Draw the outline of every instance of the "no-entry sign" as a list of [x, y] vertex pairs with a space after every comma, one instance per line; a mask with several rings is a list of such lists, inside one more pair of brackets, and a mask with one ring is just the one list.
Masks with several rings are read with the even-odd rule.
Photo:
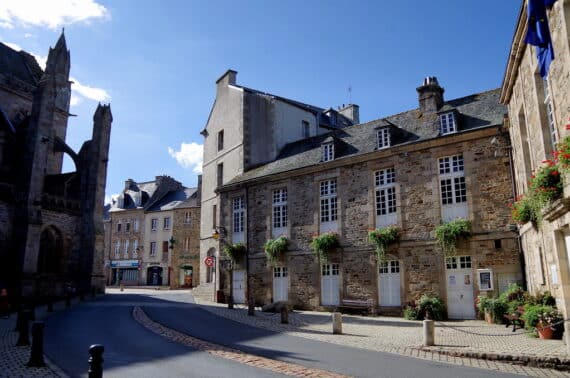
[[205, 265], [208, 267], [212, 267], [214, 266], [215, 258], [212, 256], [207, 256], [204, 260]]

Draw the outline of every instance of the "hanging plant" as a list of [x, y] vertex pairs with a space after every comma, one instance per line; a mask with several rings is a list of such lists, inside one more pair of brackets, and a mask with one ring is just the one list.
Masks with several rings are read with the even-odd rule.
[[288, 240], [285, 236], [281, 236], [275, 239], [268, 239], [264, 245], [264, 250], [268, 260], [272, 263], [277, 262], [279, 256], [286, 252], [288, 244]]
[[445, 256], [451, 256], [455, 254], [458, 240], [462, 237], [465, 238], [471, 235], [471, 222], [463, 218], [459, 218], [443, 224], [435, 228], [435, 235], [438, 245], [443, 251]]
[[176, 239], [173, 238], [175, 237], [171, 237], [169, 240], [169, 246], [168, 248], [172, 250], [172, 248], [173, 250], [176, 243]]
[[328, 254], [333, 250], [339, 246], [338, 234], [332, 232], [328, 232], [323, 234], [315, 236], [313, 238], [310, 245], [315, 255], [320, 259], [324, 261], [328, 260]]
[[245, 244], [241, 243], [236, 243], [234, 244], [228, 244], [224, 247], [224, 251], [227, 256], [234, 262], [236, 262], [241, 256], [245, 254], [246, 250]]
[[386, 227], [382, 227], [368, 232], [368, 238], [369, 242], [375, 246], [375, 251], [379, 262], [384, 262], [386, 259], [386, 252], [387, 246], [399, 240], [400, 230], [397, 226], [390, 226]]

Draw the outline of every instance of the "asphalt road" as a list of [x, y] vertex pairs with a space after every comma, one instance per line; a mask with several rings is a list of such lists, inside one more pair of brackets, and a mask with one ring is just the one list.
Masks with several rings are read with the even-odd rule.
[[212, 314], [196, 305], [179, 302], [184, 297], [171, 294], [157, 295], [151, 297], [142, 295], [107, 295], [96, 302], [83, 304], [72, 309], [51, 316], [47, 321], [45, 347], [47, 356], [71, 376], [86, 376], [89, 345], [99, 343], [105, 346], [104, 377], [120, 377], [261, 377], [278, 376], [267, 370], [250, 367], [170, 342], [139, 325], [131, 316], [133, 305], [140, 305], [150, 318], [166, 326], [199, 338], [254, 354], [282, 361], [359, 377], [474, 377], [518, 377], [513, 375], [482, 369], [470, 368], [433, 362], [390, 354], [348, 347], [280, 334], [244, 325]]

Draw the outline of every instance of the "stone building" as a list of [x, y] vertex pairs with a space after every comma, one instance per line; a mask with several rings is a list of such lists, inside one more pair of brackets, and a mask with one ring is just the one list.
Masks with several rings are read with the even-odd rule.
[[[190, 211], [194, 214], [197, 210], [188, 210], [194, 206], [199, 196], [197, 188], [186, 188], [179, 182], [168, 176], [157, 176], [154, 181], [138, 183], [131, 179], [126, 180], [124, 190], [113, 202], [109, 211], [110, 242], [106, 247], [106, 254], [108, 263], [107, 282], [110, 286], [122, 283], [126, 285], [144, 285], [157, 286], [170, 285], [178, 287], [179, 268], [173, 269], [173, 252], [178, 241], [175, 237], [174, 219], [179, 206], [186, 211]], [[182, 258], [176, 257], [174, 261], [190, 266], [194, 261], [189, 262]], [[200, 221], [191, 223], [192, 232], [196, 233]], [[191, 231], [182, 231], [182, 235], [191, 234]], [[193, 240], [192, 245], [196, 244], [198, 240]], [[184, 228], [184, 224], [179, 225]]]
[[[540, 74], [541, 66], [537, 58], [537, 47], [526, 43], [525, 38], [529, 25], [527, 14], [527, 2], [523, 0], [508, 60], [501, 93], [501, 102], [508, 105], [509, 125], [517, 195], [525, 195], [529, 192], [528, 182], [532, 175], [543, 165], [545, 160], [552, 158], [552, 153], [563, 139], [569, 136], [570, 110], [570, 1], [557, 0], [551, 8], [546, 10], [546, 18], [550, 31], [554, 58], [544, 78]], [[570, 315], [570, 216], [568, 212], [570, 204], [568, 185], [568, 174], [563, 179], [565, 186], [562, 199], [554, 202], [543, 211], [543, 219], [539, 227], [529, 222], [520, 226], [519, 231], [522, 248], [528, 289], [532, 293], [549, 291], [555, 296], [559, 308], [563, 310], [566, 318]]]
[[[213, 229], [215, 238], [208, 240], [208, 249], [217, 252], [219, 274], [215, 276], [219, 289], [239, 303], [250, 297], [259, 305], [287, 299], [297, 308], [320, 309], [342, 305], [342, 301], [370, 302], [383, 313], [399, 312], [405, 303], [427, 293], [445, 298], [451, 318], [473, 318], [475, 314], [475, 297], [484, 292], [498, 292], [512, 282], [522, 282], [518, 244], [507, 205], [513, 197], [508, 156], [499, 153], [510, 144], [502, 121], [507, 108], [499, 103], [499, 89], [446, 101], [436, 78], [430, 77], [418, 88], [419, 105], [417, 109], [359, 124], [357, 105], [344, 107], [338, 111], [317, 108], [238, 86], [233, 72], [229, 82], [218, 81], [218, 95], [205, 131], [204, 174], [204, 197], [214, 200], [211, 193], [216, 185], [205, 176], [214, 174], [216, 165], [223, 164], [223, 175], [217, 183], [215, 205], [202, 211], [217, 215], [212, 223], [202, 225], [203, 239]], [[459, 217], [470, 219], [472, 236], [460, 242], [455, 255], [446, 258], [433, 237], [436, 226]], [[394, 224], [401, 229], [400, 241], [388, 249], [387, 261], [380, 263], [367, 239], [369, 230]], [[329, 232], [338, 233], [340, 246], [324, 261], [317, 258], [309, 248], [313, 236]], [[281, 235], [289, 239], [288, 251], [275, 264], [268, 261], [264, 252], [264, 243]], [[280, 101], [306, 108], [307, 122], [314, 126], [304, 135], [303, 118], [276, 116], [275, 109]], [[219, 143], [221, 126], [224, 138], [231, 133], [233, 142], [223, 146], [229, 154], [236, 152], [242, 165], [226, 176], [224, 152]], [[242, 114], [228, 99], [227, 93], [267, 96], [270, 111], [245, 96]], [[244, 243], [247, 254], [230, 265], [221, 249], [234, 243]], [[262, 138], [256, 137], [257, 129], [250, 123], [257, 118], [269, 121]], [[232, 118], [216, 121], [216, 109], [225, 109], [225, 115], [241, 121], [232, 129]], [[280, 129], [298, 130], [296, 137], [277, 143], [284, 133]], [[247, 158], [256, 155], [256, 164], [249, 164]], [[247, 150], [266, 148], [257, 155]]]
[[[41, 69], [35, 59], [24, 51], [15, 51], [0, 42], [0, 262], [0, 276], [12, 296], [40, 297], [47, 295], [63, 295], [65, 286], [71, 285], [82, 291], [93, 289], [104, 290], [103, 253], [103, 205], [112, 117], [109, 105], [99, 105], [95, 112], [92, 139], [84, 143], [77, 153], [65, 143], [69, 111], [71, 82], [69, 81], [70, 55], [63, 32], [54, 48], [50, 48], [45, 71]], [[68, 154], [75, 165], [75, 172], [62, 173], [63, 153]]]

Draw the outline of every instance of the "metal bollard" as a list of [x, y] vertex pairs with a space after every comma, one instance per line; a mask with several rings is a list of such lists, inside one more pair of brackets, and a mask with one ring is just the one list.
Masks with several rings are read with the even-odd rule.
[[228, 297], [228, 309], [234, 309], [233, 297], [234, 296], [230, 295]]
[[289, 312], [286, 306], [283, 306], [281, 309], [281, 323], [284, 324], [288, 324], [289, 322], [288, 320]]
[[342, 334], [342, 314], [339, 312], [333, 312], [332, 314], [333, 330], [333, 334]]
[[45, 366], [43, 348], [44, 330], [45, 324], [41, 321], [36, 321], [32, 323], [32, 337], [31, 352], [29, 361], [27, 364], [28, 367], [41, 367]]
[[94, 344], [89, 347], [89, 352], [90, 356], [88, 361], [89, 363], [88, 378], [103, 378], [103, 363], [104, 359], [103, 358], [104, 346], [100, 344]]
[[254, 302], [253, 298], [249, 298], [251, 299], [248, 299], [248, 316], [253, 316], [255, 315], [255, 311]]
[[18, 322], [18, 327], [19, 336], [17, 341], [16, 346], [25, 346], [30, 345], [29, 336], [29, 332], [30, 310], [22, 310], [20, 314], [18, 319], [19, 323]]
[[423, 323], [423, 332], [424, 346], [431, 346], [435, 345], [434, 334], [434, 321], [432, 320], [424, 320]]

